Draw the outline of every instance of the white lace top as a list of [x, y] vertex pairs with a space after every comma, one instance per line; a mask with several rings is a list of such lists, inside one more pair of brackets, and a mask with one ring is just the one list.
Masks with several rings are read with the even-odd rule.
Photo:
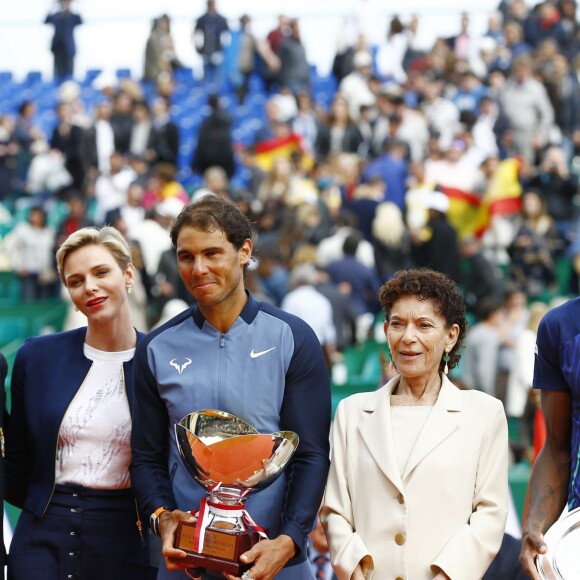
[[76, 484], [95, 489], [125, 489], [131, 486], [129, 473], [131, 420], [123, 370], [123, 363], [133, 358], [135, 349], [117, 352], [104, 352], [84, 344], [84, 355], [94, 362], [79, 390], [70, 404], [61, 423], [58, 440], [56, 460], [56, 483], [65, 484]]

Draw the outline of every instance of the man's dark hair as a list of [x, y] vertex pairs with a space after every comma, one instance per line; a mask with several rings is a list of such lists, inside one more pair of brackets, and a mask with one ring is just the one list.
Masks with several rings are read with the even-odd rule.
[[191, 227], [198, 230], [209, 232], [220, 230], [224, 233], [228, 241], [238, 250], [242, 247], [245, 241], [252, 238], [251, 223], [233, 202], [223, 197], [212, 195], [207, 195], [198, 201], [185, 206], [173, 223], [170, 234], [173, 247], [176, 248], [178, 235], [183, 227]]
[[501, 310], [502, 310], [503, 306], [502, 300], [498, 297], [492, 296], [486, 296], [480, 300], [476, 308], [476, 317], [478, 321], [484, 321], [489, 319], [492, 315]]
[[345, 256], [353, 256], [356, 254], [360, 241], [360, 236], [353, 234], [346, 236], [343, 246], [343, 252]]

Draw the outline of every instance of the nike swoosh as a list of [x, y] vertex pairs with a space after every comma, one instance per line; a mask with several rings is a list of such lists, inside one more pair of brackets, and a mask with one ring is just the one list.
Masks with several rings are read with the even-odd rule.
[[261, 356], [267, 353], [272, 351], [272, 350], [276, 349], [276, 347], [272, 347], [272, 348], [262, 351], [258, 352], [254, 352], [254, 350], [251, 351], [250, 356], [252, 358], [256, 358]]

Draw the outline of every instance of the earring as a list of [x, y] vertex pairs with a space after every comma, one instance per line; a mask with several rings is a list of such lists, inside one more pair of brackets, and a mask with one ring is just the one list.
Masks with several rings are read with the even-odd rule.
[[127, 294], [131, 295], [133, 290], [132, 286], [133, 285], [131, 285], [127, 287]]
[[79, 308], [77, 307], [76, 306], [74, 310], [76, 311], [74, 312], [79, 312]]
[[447, 347], [445, 350], [445, 353], [443, 357], [443, 361], [445, 362], [444, 373], [446, 375], [448, 375], [449, 370], [448, 366], [448, 362], [450, 359], [448, 352], [449, 354], [449, 350]]

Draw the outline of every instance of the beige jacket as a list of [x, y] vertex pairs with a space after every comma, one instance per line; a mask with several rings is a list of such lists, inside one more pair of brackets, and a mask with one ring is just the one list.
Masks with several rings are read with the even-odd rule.
[[444, 375], [441, 391], [411, 453], [405, 472], [401, 477], [397, 466], [391, 427], [390, 396], [400, 380], [396, 377], [376, 392], [356, 394], [342, 401], [338, 406], [333, 429], [333, 455], [321, 517], [327, 528], [332, 561], [339, 580], [348, 580], [362, 557], [371, 556], [372, 564], [365, 572], [365, 576], [374, 580], [420, 580], [434, 577], [431, 566], [438, 566], [453, 580], [476, 580], [482, 577], [499, 549], [504, 532], [508, 505], [508, 442], [507, 421], [500, 401], [479, 391], [460, 391]]

